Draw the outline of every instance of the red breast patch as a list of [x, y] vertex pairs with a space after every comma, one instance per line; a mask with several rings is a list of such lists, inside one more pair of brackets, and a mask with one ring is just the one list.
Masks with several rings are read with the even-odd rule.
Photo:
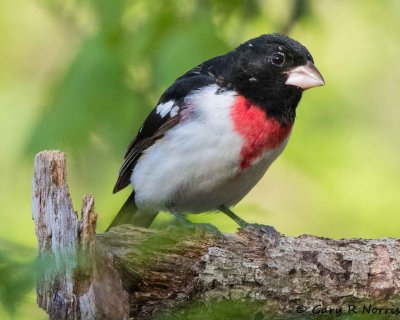
[[288, 136], [292, 128], [292, 125], [282, 125], [274, 118], [268, 118], [265, 112], [262, 108], [251, 102], [242, 96], [238, 96], [232, 109], [231, 115], [234, 126], [234, 130], [244, 138], [244, 144], [241, 150], [241, 159], [240, 166], [242, 170], [250, 166], [252, 162], [262, 155], [265, 151], [273, 149], [279, 146]]

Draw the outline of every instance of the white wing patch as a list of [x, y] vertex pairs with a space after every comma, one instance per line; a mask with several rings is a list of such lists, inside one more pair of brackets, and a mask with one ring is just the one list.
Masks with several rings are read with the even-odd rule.
[[170, 113], [170, 117], [173, 117], [177, 115], [179, 111], [179, 107], [178, 106], [174, 106], [171, 110]]
[[[156, 109], [156, 113], [162, 117], [163, 118], [168, 115], [168, 113], [172, 112], [171, 108], [172, 109], [175, 109], [174, 107], [175, 102], [172, 100], [169, 101], [164, 103], [159, 104]], [[173, 111], [176, 112], [178, 111]], [[171, 115], [172, 117], [172, 114]]]

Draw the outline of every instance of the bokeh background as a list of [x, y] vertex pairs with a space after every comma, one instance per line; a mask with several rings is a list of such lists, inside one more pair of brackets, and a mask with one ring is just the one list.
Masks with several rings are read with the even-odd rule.
[[[61, 149], [67, 153], [70, 190], [77, 211], [84, 193], [94, 193], [99, 216], [98, 231], [103, 231], [128, 195], [129, 189], [114, 196], [111, 191], [126, 147], [149, 111], [169, 84], [183, 72], [209, 58], [226, 52], [246, 40], [264, 33], [285, 31], [308, 47], [326, 81], [326, 87], [306, 91], [298, 110], [297, 122], [287, 149], [259, 184], [236, 208], [236, 212], [249, 221], [273, 225], [280, 231], [288, 235], [312, 234], [329, 237], [400, 237], [400, 58], [400, 2], [396, 0], [340, 0], [308, 1], [280, 0], [161, 0], [14, 0], [1, 2], [0, 22], [0, 319], [46, 319], [46, 314], [35, 305], [34, 283], [36, 243], [30, 209], [33, 156], [43, 149]], [[190, 217], [194, 221], [209, 221], [228, 233], [237, 227], [222, 215], [204, 214]], [[166, 214], [159, 217], [155, 224], [159, 226], [172, 219]]]

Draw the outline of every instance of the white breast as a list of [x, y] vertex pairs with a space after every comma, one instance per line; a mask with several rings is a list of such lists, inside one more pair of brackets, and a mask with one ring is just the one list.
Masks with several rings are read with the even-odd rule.
[[282, 151], [286, 142], [274, 150], [266, 152], [254, 165], [243, 171], [239, 169], [240, 153], [243, 142], [242, 136], [235, 134], [230, 116], [231, 108], [234, 103], [236, 96], [234, 92], [221, 92], [216, 94], [218, 86], [212, 85], [190, 96], [184, 103], [188, 106], [186, 119], [173, 128], [162, 138], [146, 150], [137, 163], [131, 177], [131, 181], [136, 193], [135, 200], [138, 207], [156, 210], [176, 210], [182, 212], [201, 212], [214, 210], [223, 204], [229, 206], [238, 202], [260, 179], [270, 165]]

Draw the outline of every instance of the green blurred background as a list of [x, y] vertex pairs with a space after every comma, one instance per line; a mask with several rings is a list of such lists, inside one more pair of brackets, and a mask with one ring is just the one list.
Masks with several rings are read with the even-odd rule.
[[[44, 149], [60, 149], [67, 153], [70, 190], [77, 211], [84, 193], [94, 193], [99, 216], [98, 231], [104, 230], [129, 193], [129, 189], [114, 196], [111, 191], [126, 147], [146, 115], [169, 84], [186, 70], [213, 56], [224, 53], [246, 40], [264, 33], [285, 31], [308, 47], [326, 81], [326, 86], [306, 92], [299, 107], [297, 122], [287, 149], [252, 192], [236, 208], [236, 212], [249, 221], [273, 225], [280, 231], [288, 235], [312, 234], [329, 237], [399, 237], [400, 182], [400, 32], [400, 2], [396, 0], [347, 1], [343, 0], [306, 1], [280, 0], [210, 0], [206, 1], [170, 0], [15, 0], [1, 2], [0, 19], [0, 173], [0, 319], [46, 319], [45, 313], [36, 307], [33, 281], [36, 240], [30, 210], [33, 155]], [[190, 218], [194, 221], [210, 221], [224, 231], [234, 231], [237, 226], [221, 215], [203, 214]], [[165, 214], [156, 221], [158, 225], [172, 219]]]

